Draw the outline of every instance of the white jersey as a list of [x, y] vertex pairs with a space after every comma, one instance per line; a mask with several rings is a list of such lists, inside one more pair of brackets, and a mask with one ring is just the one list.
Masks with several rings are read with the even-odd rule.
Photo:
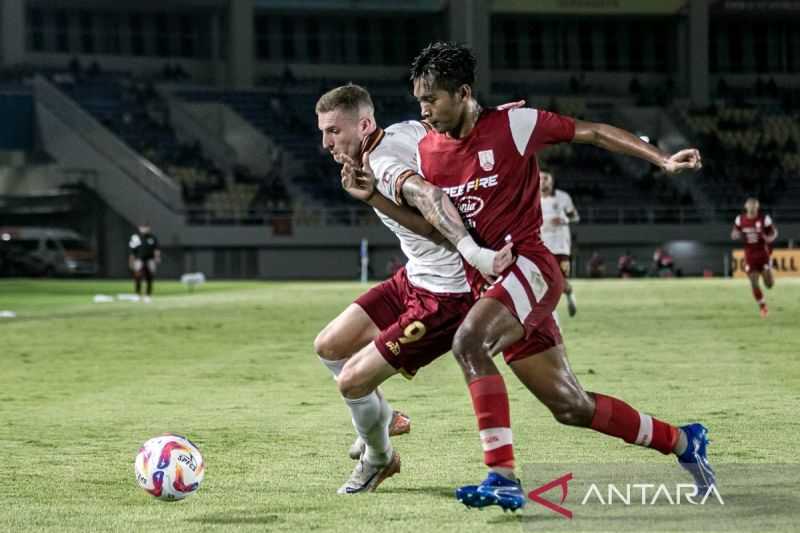
[[[578, 222], [579, 218], [569, 193], [556, 189], [551, 197], [541, 196], [541, 206], [543, 222], [541, 229], [541, 238], [548, 249], [555, 255], [571, 255], [571, 239], [569, 223]], [[555, 224], [551, 221], [555, 218], [561, 219], [562, 224]], [[574, 213], [570, 217], [568, 213]]]
[[[437, 244], [411, 231], [376, 209], [377, 213], [381, 220], [399, 239], [402, 250], [408, 259], [406, 266], [408, 279], [415, 286], [437, 293], [462, 293], [471, 291], [466, 279], [461, 257], [458, 252]], [[377, 191], [394, 203], [401, 204], [397, 187], [402, 185], [402, 179], [417, 171], [417, 144], [427, 133], [425, 127], [418, 121], [408, 121], [391, 125], [384, 130], [376, 132], [377, 137], [367, 139], [367, 149], [377, 141], [377, 145], [370, 150], [370, 164], [375, 174]]]

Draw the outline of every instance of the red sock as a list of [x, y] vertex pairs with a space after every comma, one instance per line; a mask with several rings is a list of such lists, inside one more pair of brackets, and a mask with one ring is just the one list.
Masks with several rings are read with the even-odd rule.
[[481, 442], [483, 447], [485, 464], [490, 467], [497, 467], [514, 468], [514, 460], [508, 396], [504, 381], [501, 375], [496, 374], [478, 378], [469, 383], [469, 389], [475, 414], [478, 420]]
[[602, 433], [621, 438], [629, 443], [655, 449], [664, 454], [671, 454], [678, 437], [678, 428], [636, 410], [626, 403], [615, 398], [593, 392], [595, 398], [596, 406], [594, 416], [591, 423], [591, 428]]
[[753, 287], [752, 289], [753, 295], [756, 301], [757, 301], [759, 305], [763, 305], [765, 303], [763, 298], [763, 294], [762, 290], [758, 287]]

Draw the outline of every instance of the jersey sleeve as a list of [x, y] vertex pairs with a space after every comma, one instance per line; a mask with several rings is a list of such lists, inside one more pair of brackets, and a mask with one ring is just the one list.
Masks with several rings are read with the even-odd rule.
[[741, 225], [741, 215], [737, 215], [734, 221], [734, 228], [739, 231], [741, 231], [742, 230]]
[[771, 218], [769, 215], [764, 215], [763, 230], [764, 235], [768, 242], [772, 242], [776, 239], [778, 235], [778, 231]]
[[513, 139], [520, 154], [528, 156], [534, 154], [548, 146], [564, 142], [571, 142], [575, 133], [575, 121], [571, 118], [547, 111], [528, 108], [509, 109], [508, 114]]
[[128, 247], [130, 252], [135, 252], [141, 245], [142, 244], [140, 236], [137, 234], [132, 234], [129, 240]]
[[399, 205], [403, 204], [401, 192], [402, 185], [406, 178], [416, 173], [416, 169], [403, 162], [400, 159], [389, 154], [378, 154], [370, 157], [370, 163], [374, 172], [376, 181], [376, 189], [383, 195], [395, 203]]
[[[572, 223], [578, 223], [580, 219], [578, 212], [575, 206], [571, 197], [568, 193], [564, 192], [564, 210], [571, 224]], [[570, 218], [569, 213], [573, 213]]]

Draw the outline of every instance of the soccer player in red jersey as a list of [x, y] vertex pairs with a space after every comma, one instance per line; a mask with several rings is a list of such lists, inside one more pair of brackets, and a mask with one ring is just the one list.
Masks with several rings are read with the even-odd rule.
[[[419, 174], [408, 174], [396, 184], [400, 200], [414, 207], [458, 249], [464, 259], [472, 289], [483, 293], [457, 330], [452, 349], [468, 384], [489, 474], [482, 484], [464, 486], [456, 490], [458, 500], [472, 507], [495, 505], [514, 510], [525, 504], [525, 496], [514, 472], [514, 458], [508, 397], [504, 381], [491, 358], [501, 351], [515, 374], [561, 423], [588, 428], [669, 454], [674, 452], [683, 466], [692, 473], [700, 491], [714, 484], [713, 471], [706, 460], [707, 429], [699, 424], [676, 427], [637, 410], [620, 400], [603, 394], [585, 391], [571, 371], [554, 311], [563, 289], [563, 276], [555, 259], [540, 240], [542, 222], [537, 152], [546, 146], [562, 142], [586, 143], [650, 161], [670, 173], [701, 168], [699, 151], [690, 148], [669, 156], [630, 133], [608, 125], [578, 121], [549, 112], [527, 108], [508, 110], [483, 109], [471, 95], [476, 61], [468, 48], [448, 43], [435, 43], [423, 50], [411, 66], [415, 97], [420, 101], [422, 116], [435, 129], [419, 142]], [[517, 262], [500, 273], [492, 270], [482, 258], [486, 248], [498, 250], [513, 242]], [[349, 169], [366, 184], [375, 182], [366, 157], [362, 169]], [[485, 289], [485, 277], [495, 282]]]
[[745, 201], [745, 213], [736, 216], [731, 234], [733, 240], [743, 239], [745, 247], [745, 270], [750, 280], [753, 296], [758, 304], [761, 317], [766, 318], [768, 314], [768, 310], [765, 298], [759, 284], [759, 277], [763, 278], [765, 286], [769, 289], [773, 288], [774, 282], [771, 266], [771, 245], [777, 237], [778, 231], [770, 216], [760, 212], [760, 205], [758, 199], [751, 197]]

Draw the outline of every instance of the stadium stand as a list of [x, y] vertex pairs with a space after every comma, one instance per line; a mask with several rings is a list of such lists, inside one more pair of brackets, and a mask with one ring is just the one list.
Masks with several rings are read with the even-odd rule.
[[698, 110], [686, 108], [680, 110], [679, 115], [687, 129], [703, 150], [707, 171], [702, 182], [719, 207], [739, 206], [745, 196], [754, 195], [773, 207], [795, 207], [800, 199], [800, 184], [795, 178], [800, 170], [800, 156], [797, 149], [800, 144], [800, 115], [771, 107], [713, 107], [708, 109]]
[[[53, 76], [56, 85], [128, 145], [179, 183], [190, 221], [210, 223], [264, 222], [263, 211], [290, 208], [290, 195], [280, 176], [256, 176], [246, 166], [239, 166], [228, 176], [203, 152], [199, 143], [179, 139], [171, 123], [168, 104], [156, 90], [154, 82], [163, 79], [174, 80], [176, 75], [171, 69], [168, 77], [163, 73], [157, 80], [137, 78], [125, 73], [98, 73], [94, 75], [68, 76], [61, 75]], [[256, 120], [259, 116], [257, 111], [249, 116]], [[230, 97], [236, 101], [236, 93]]]

